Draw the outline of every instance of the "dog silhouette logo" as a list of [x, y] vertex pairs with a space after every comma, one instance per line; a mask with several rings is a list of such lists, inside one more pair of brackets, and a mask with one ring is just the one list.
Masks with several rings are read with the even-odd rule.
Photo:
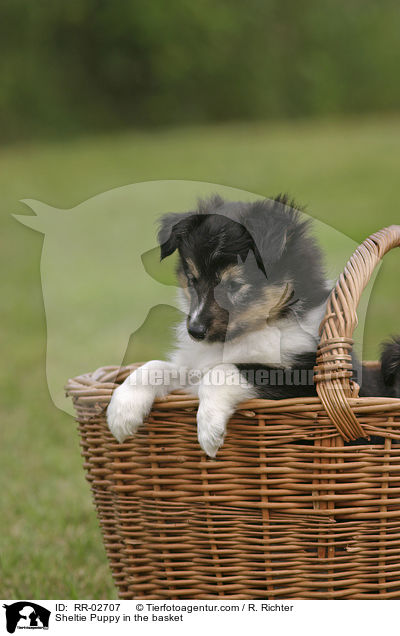
[[49, 621], [51, 612], [47, 609], [37, 604], [30, 601], [19, 601], [12, 604], [4, 604], [3, 606], [6, 611], [6, 626], [8, 633], [13, 634], [16, 629], [48, 629]]
[[[216, 193], [227, 201], [260, 201], [259, 194], [212, 183], [173, 180], [144, 182], [128, 185], [101, 193], [68, 209], [56, 208], [31, 198], [23, 201], [35, 215], [17, 214], [13, 217], [24, 225], [43, 234], [40, 270], [46, 325], [46, 378], [50, 396], [57, 407], [74, 416], [72, 401], [65, 396], [64, 385], [66, 379], [109, 364], [121, 364], [150, 357], [159, 358], [158, 351], [170, 346], [173, 323], [184, 320], [177, 297], [176, 260], [173, 254], [160, 263], [160, 249], [157, 245], [156, 230], [160, 217], [168, 212], [183, 213], [197, 210], [197, 199], [207, 200]], [[356, 242], [318, 220], [313, 218], [313, 231], [326, 257], [326, 275], [333, 281], [341, 274], [345, 262], [358, 246]], [[247, 230], [254, 238], [258, 250], [268, 251], [263, 243], [264, 237], [254, 225]], [[366, 311], [358, 310], [359, 326]], [[222, 289], [217, 290], [218, 300], [223, 304]], [[312, 219], [305, 213], [301, 214], [302, 220]], [[364, 294], [363, 303], [367, 302], [369, 296]], [[292, 309], [297, 297], [290, 300]], [[105, 407], [99, 403], [99, 412]], [[298, 328], [304, 330], [303, 322]]]

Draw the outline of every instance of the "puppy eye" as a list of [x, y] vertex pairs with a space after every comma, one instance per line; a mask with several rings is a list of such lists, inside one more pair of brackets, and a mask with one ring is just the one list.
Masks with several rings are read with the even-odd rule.
[[232, 280], [227, 282], [226, 287], [227, 291], [232, 294], [236, 292], [240, 289], [242, 285], [241, 283], [237, 281]]

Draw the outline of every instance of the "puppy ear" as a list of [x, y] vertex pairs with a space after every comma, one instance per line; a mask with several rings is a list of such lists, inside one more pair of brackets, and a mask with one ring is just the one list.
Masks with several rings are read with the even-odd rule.
[[295, 228], [299, 226], [299, 217], [298, 210], [289, 206], [286, 199], [282, 200], [278, 198], [277, 200], [269, 200], [256, 202], [252, 205], [249, 213], [245, 220], [244, 224], [253, 239], [257, 261], [260, 267], [259, 259], [262, 261], [262, 268], [268, 277], [271, 269], [280, 259], [283, 255]]
[[160, 225], [158, 235], [158, 241], [161, 249], [160, 260], [162, 260], [173, 253], [177, 249], [182, 229], [178, 227], [182, 221], [186, 216], [186, 214], [174, 213], [170, 213], [163, 216], [160, 220]]
[[161, 249], [160, 260], [172, 254], [175, 250], [179, 248], [181, 241], [196, 224], [196, 223], [201, 217], [198, 212], [189, 211], [185, 213], [169, 213], [160, 218], [160, 226], [158, 234], [158, 240]]

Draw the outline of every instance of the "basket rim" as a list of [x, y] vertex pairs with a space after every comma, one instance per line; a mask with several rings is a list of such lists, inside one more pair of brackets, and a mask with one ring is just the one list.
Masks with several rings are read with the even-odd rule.
[[[109, 365], [98, 368], [92, 372], [82, 374], [68, 380], [65, 387], [66, 395], [71, 397], [78, 401], [87, 402], [104, 403], [104, 409], [109, 401], [115, 388], [132, 372], [145, 363], [141, 362], [122, 366], [114, 365]], [[299, 397], [276, 400], [257, 398], [245, 401], [238, 405], [236, 412], [249, 417], [255, 417], [255, 412], [273, 412], [296, 411], [300, 413], [306, 410], [310, 412], [310, 417], [317, 417], [317, 413], [324, 409], [321, 399], [317, 397]], [[358, 414], [378, 411], [382, 413], [400, 413], [400, 398], [373, 397], [348, 397], [349, 404]], [[194, 410], [198, 407], [199, 401], [197, 397], [186, 392], [179, 390], [170, 393], [163, 398], [156, 398], [153, 405], [158, 409], [168, 409], [178, 408]], [[364, 364], [369, 367], [379, 365], [379, 361], [369, 361]]]

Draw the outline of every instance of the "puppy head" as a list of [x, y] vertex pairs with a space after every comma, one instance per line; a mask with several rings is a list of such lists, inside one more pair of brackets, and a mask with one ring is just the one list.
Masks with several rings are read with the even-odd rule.
[[162, 218], [159, 236], [162, 259], [178, 250], [179, 260], [177, 273], [186, 301], [188, 332], [193, 339], [211, 342], [223, 342], [237, 337], [243, 333], [263, 328], [267, 320], [271, 322], [283, 316], [293, 300], [294, 291], [291, 270], [284, 257], [297, 230], [297, 235], [302, 225], [295, 211], [287, 205], [286, 198], [249, 203], [224, 202], [219, 196], [199, 204], [198, 210], [181, 214], [168, 214]]

